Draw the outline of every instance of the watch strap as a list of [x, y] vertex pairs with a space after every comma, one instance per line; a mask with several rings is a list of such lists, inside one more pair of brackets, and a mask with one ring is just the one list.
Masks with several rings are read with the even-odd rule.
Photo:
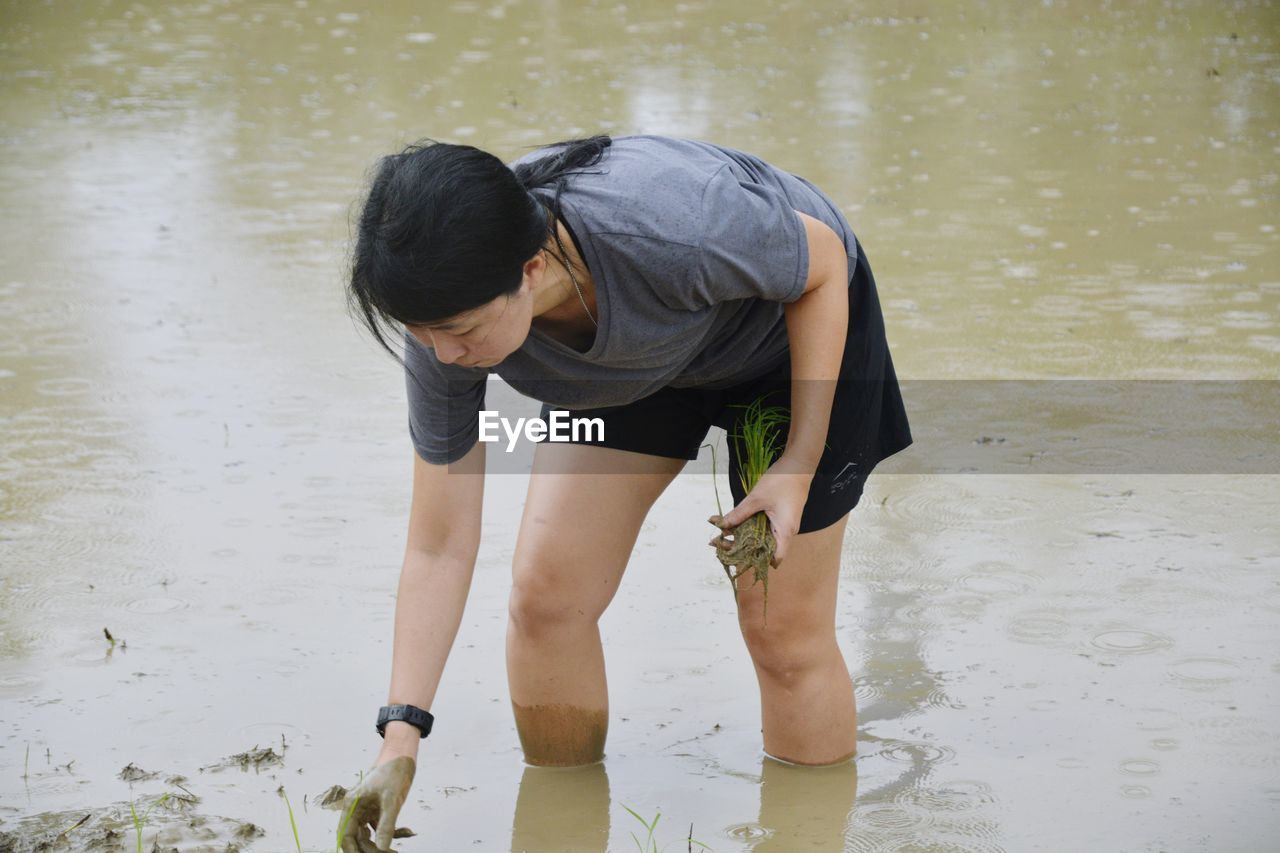
[[418, 728], [421, 733], [421, 738], [426, 738], [431, 731], [434, 719], [433, 715], [429, 712], [408, 704], [396, 704], [380, 707], [377, 719], [376, 728], [380, 736], [385, 737], [385, 726], [392, 721], [404, 721]]

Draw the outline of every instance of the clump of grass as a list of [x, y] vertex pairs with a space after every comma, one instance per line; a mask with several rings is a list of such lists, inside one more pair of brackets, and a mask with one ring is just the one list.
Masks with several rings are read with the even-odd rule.
[[[744, 493], [750, 493], [778, 456], [780, 430], [790, 421], [789, 409], [781, 406], [766, 406], [762, 396], [747, 406], [735, 432], [728, 437], [735, 441], [740, 471], [740, 483]], [[717, 547], [716, 556], [724, 568], [737, 602], [737, 579], [749, 570], [752, 574], [752, 584], [762, 583], [764, 614], [767, 618], [768, 576], [776, 550], [776, 539], [765, 512], [757, 512], [729, 532], [733, 537], [728, 550]], [[716, 508], [720, 509], [718, 490]], [[713, 447], [713, 478], [715, 464]]]

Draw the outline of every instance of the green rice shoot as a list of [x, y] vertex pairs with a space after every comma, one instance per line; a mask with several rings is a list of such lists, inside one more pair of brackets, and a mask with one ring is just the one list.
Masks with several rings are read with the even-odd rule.
[[[762, 396], [744, 407], [744, 412], [729, 440], [736, 442], [735, 449], [739, 464], [739, 481], [744, 494], [749, 494], [779, 456], [779, 448], [785, 444], [782, 440], [782, 431], [790, 420], [789, 410], [782, 406], [766, 406]], [[777, 543], [765, 512], [757, 512], [733, 530], [733, 547], [728, 551], [717, 550], [717, 556], [724, 567], [737, 602], [736, 579], [749, 569], [753, 576], [753, 583], [762, 583], [764, 613], [767, 617], [768, 576]], [[715, 464], [713, 447], [713, 478]], [[717, 505], [719, 509], [719, 497], [717, 492]]]
[[298, 853], [302, 853], [302, 849], [298, 830], [294, 814], [291, 807], [288, 797], [282, 786], [280, 792], [286, 803], [288, 811], [290, 822]]
[[361, 796], [357, 795], [353, 800], [344, 817], [339, 827], [338, 831], [336, 853], [342, 853], [342, 840], [346, 834], [347, 828]]
[[136, 831], [137, 853], [142, 853], [143, 849], [142, 842], [142, 835], [146, 820], [152, 810], [158, 805], [162, 804], [169, 798], [169, 794], [166, 792], [151, 805], [141, 817], [137, 814], [133, 801], [130, 801], [130, 807], [132, 818]]

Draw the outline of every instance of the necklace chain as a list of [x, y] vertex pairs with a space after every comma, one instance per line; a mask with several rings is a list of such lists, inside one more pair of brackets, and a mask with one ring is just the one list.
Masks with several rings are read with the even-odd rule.
[[588, 317], [597, 329], [599, 328], [597, 320], [592, 316], [585, 299], [583, 291], [576, 277], [573, 272], [571, 263], [566, 264], [566, 269], [577, 293], [579, 299]]
[[557, 245], [560, 250], [560, 256], [585, 312], [595, 328], [598, 330], [599, 326], [595, 317], [593, 317], [587, 305], [583, 291], [572, 269], [573, 263], [569, 260], [567, 252], [560, 238], [558, 228], [552, 230]]
[[559, 229], [556, 221], [549, 211], [546, 212], [552, 224], [551, 231], [560, 252], [560, 257], [573, 285], [586, 314], [598, 331], [599, 324], [587, 305], [582, 288], [573, 272], [572, 265], [568, 258], [568, 254], [559, 235]]

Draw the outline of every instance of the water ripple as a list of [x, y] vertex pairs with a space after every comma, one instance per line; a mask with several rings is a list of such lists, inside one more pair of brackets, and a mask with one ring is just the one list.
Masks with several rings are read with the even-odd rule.
[[187, 600], [171, 597], [148, 597], [129, 601], [123, 607], [132, 612], [153, 615], [157, 615], [186, 609], [191, 605]]
[[1214, 657], [1190, 657], [1173, 662], [1169, 667], [1168, 671], [1171, 677], [1184, 686], [1193, 689], [1211, 689], [1236, 680], [1240, 675], [1240, 668], [1238, 663], [1230, 659]]
[[891, 761], [919, 765], [931, 765], [949, 762], [955, 758], [955, 752], [952, 748], [924, 742], [908, 742], [900, 741], [887, 746], [876, 754]]
[[934, 787], [911, 789], [901, 792], [895, 797], [895, 801], [912, 803], [931, 812], [949, 812], [954, 813], [975, 811], [994, 804], [996, 800], [991, 785], [977, 780], [954, 780]]
[[1161, 767], [1157, 762], [1146, 759], [1130, 759], [1122, 762], [1119, 766], [1120, 772], [1128, 775], [1145, 776], [1155, 775], [1161, 773]]
[[972, 573], [961, 575], [957, 580], [957, 584], [968, 591], [994, 599], [1012, 598], [1030, 592], [1040, 579], [1031, 573], [1018, 570], [1007, 564], [996, 562], [989, 562], [975, 566]]
[[1136, 629], [1115, 629], [1102, 632], [1092, 637], [1088, 643], [1093, 647], [1103, 651], [1127, 654], [1144, 654], [1170, 647], [1173, 643], [1172, 639], [1165, 635]]
[[724, 832], [731, 838], [742, 841], [760, 841], [773, 835], [773, 831], [756, 823], [744, 823], [725, 827]]
[[10, 675], [0, 675], [0, 692], [11, 691], [17, 692], [26, 690], [38, 684], [40, 680], [38, 676], [30, 674], [19, 673]]
[[1015, 616], [1008, 624], [1005, 631], [1016, 641], [1031, 644], [1051, 644], [1065, 636], [1070, 629], [1070, 624], [1064, 614], [1054, 611], [1031, 611]]
[[929, 828], [934, 821], [930, 812], [914, 804], [882, 803], [872, 803], [857, 807], [855, 814], [855, 824], [864, 826], [874, 831], [887, 832], [897, 834], [924, 830]]
[[909, 605], [898, 609], [895, 613], [895, 618], [898, 622], [915, 627], [926, 628], [938, 626], [956, 626], [973, 623], [979, 619], [988, 602], [987, 598], [975, 595], [953, 595], [937, 601]]
[[1031, 500], [1014, 495], [993, 495], [980, 497], [966, 491], [962, 494], [946, 493], [939, 491], [919, 491], [888, 496], [882, 505], [886, 514], [892, 519], [907, 523], [919, 523], [942, 524], [954, 527], [967, 527], [987, 529], [994, 524], [1005, 525], [1025, 523], [1044, 514], [1044, 508]]

